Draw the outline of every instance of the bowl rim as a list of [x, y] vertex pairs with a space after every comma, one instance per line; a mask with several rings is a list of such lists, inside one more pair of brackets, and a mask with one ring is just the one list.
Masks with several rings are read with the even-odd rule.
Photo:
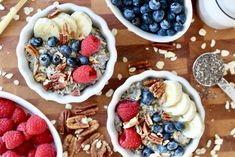
[[[149, 77], [153, 77], [164, 78], [166, 79], [179, 81], [182, 85], [184, 89], [185, 92], [190, 95], [190, 97], [194, 100], [197, 107], [197, 110], [204, 124], [205, 124], [205, 111], [201, 101], [201, 99], [197, 91], [191, 86], [187, 80], [170, 72], [166, 71], [159, 71], [149, 70], [140, 74], [129, 77], [122, 85], [118, 87], [114, 93], [111, 101], [108, 107], [108, 113], [107, 111], [108, 116], [107, 121], [107, 129], [109, 134], [111, 138], [111, 140], [115, 150], [116, 150], [121, 154], [126, 157], [141, 157], [128, 150], [127, 150], [121, 147], [118, 142], [118, 134], [114, 125], [115, 117], [115, 113], [116, 105], [119, 101], [121, 96], [130, 86], [132, 83], [137, 82]], [[192, 140], [190, 144], [190, 145], [187, 146], [184, 154], [183, 157], [187, 157], [194, 151], [195, 151], [203, 134], [204, 130], [199, 137]]]
[[120, 22], [128, 28], [128, 30], [145, 39], [150, 41], [162, 43], [165, 43], [174, 41], [178, 39], [184, 35], [190, 27], [193, 15], [193, 11], [192, 4], [191, 0], [184, 0], [185, 9], [186, 15], [186, 21], [184, 25], [184, 29], [181, 31], [172, 36], [161, 36], [151, 33], [144, 31], [137, 27], [132, 24], [122, 16], [122, 14], [118, 8], [111, 3], [111, 0], [106, 0], [107, 7], [108, 6], [111, 10], [112, 12]]
[[57, 152], [57, 157], [62, 157], [63, 151], [62, 147], [62, 143], [59, 135], [56, 129], [49, 119], [37, 108], [29, 102], [20, 97], [15, 95], [8, 92], [0, 91], [0, 98], [4, 98], [12, 101], [16, 103], [25, 110], [26, 110], [31, 113], [39, 116], [45, 120], [51, 133], [53, 137], [54, 142]]
[[[117, 59], [117, 51], [115, 45], [115, 39], [113, 35], [109, 29], [107, 24], [103, 18], [96, 14], [90, 9], [86, 7], [82, 7], [71, 3], [66, 3], [59, 5], [51, 5], [46, 8], [40, 12], [36, 13], [29, 21], [27, 25], [22, 29], [16, 51], [17, 54], [18, 66], [20, 72], [24, 78], [27, 84], [31, 89], [35, 91], [43, 98], [47, 100], [51, 100], [61, 104], [76, 102], [82, 102], [86, 100], [90, 97], [100, 92], [103, 88], [108, 80], [111, 78], [114, 71], [114, 67]], [[106, 70], [102, 77], [93, 85], [87, 87], [86, 89], [82, 91], [80, 96], [72, 96], [70, 95], [62, 96], [54, 92], [48, 92], [44, 90], [41, 84], [36, 82], [33, 78], [32, 72], [29, 69], [27, 60], [24, 53], [24, 46], [32, 35], [33, 26], [38, 18], [45, 17], [54, 7], [58, 7], [60, 9], [64, 11], [80, 11], [84, 12], [89, 15], [95, 25], [99, 27], [101, 31], [107, 42], [108, 49], [110, 54], [109, 60], [106, 65]]]

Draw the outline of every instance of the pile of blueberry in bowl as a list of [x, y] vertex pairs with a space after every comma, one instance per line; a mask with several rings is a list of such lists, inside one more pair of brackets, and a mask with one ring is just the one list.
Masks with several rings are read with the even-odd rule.
[[169, 42], [175, 40], [179, 38], [186, 32], [190, 25], [192, 17], [192, 6], [191, 1], [177, 0], [106, 0], [108, 5], [116, 16], [129, 30], [146, 39], [151, 41], [160, 42]]

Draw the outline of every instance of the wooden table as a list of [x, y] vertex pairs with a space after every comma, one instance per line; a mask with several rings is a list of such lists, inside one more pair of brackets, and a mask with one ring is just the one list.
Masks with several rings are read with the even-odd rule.
[[[106, 97], [105, 94], [109, 89], [115, 89], [119, 86], [129, 77], [128, 70], [128, 63], [124, 63], [122, 60], [123, 57], [127, 57], [129, 61], [138, 61], [143, 60], [143, 56], [153, 64], [154, 70], [157, 61], [164, 61], [165, 65], [164, 70], [175, 71], [181, 76], [185, 78], [198, 90], [201, 95], [206, 112], [206, 129], [200, 143], [200, 147], [204, 147], [209, 139], [213, 140], [216, 133], [224, 139], [224, 143], [221, 149], [218, 153], [220, 157], [231, 157], [235, 156], [235, 138], [230, 136], [230, 132], [235, 126], [235, 110], [227, 111], [224, 106], [225, 102], [230, 99], [217, 87], [213, 87], [206, 93], [204, 88], [198, 85], [194, 80], [192, 74], [192, 64], [196, 57], [204, 52], [213, 51], [216, 49], [225, 49], [231, 52], [229, 56], [224, 58], [225, 62], [235, 60], [235, 58], [231, 55], [235, 53], [235, 29], [216, 31], [210, 28], [201, 22], [198, 17], [195, 8], [194, 11], [194, 17], [195, 21], [185, 35], [174, 43], [182, 44], [182, 48], [174, 51], [177, 55], [178, 59], [175, 61], [168, 60], [156, 53], [154, 53], [151, 42], [145, 40], [128, 31], [115, 17], [107, 7], [104, 0], [61, 0], [60, 3], [70, 2], [80, 5], [86, 6], [90, 8], [105, 19], [109, 25], [110, 29], [114, 28], [118, 29], [118, 33], [116, 37], [117, 44], [118, 58], [113, 76], [108, 85], [102, 90], [103, 95], [99, 96], [94, 96], [88, 100], [96, 101], [99, 106], [99, 110], [97, 118], [101, 124], [100, 130], [105, 134], [105, 138], [109, 139], [106, 129], [106, 110], [103, 105], [108, 105], [111, 99], [110, 97]], [[64, 105], [61, 105], [54, 102], [48, 102], [44, 100], [35, 92], [28, 88], [23, 78], [17, 68], [17, 61], [15, 49], [18, 41], [20, 32], [26, 23], [26, 17], [22, 8], [19, 13], [20, 17], [20, 21], [12, 21], [4, 33], [0, 36], [0, 45], [4, 44], [3, 48], [0, 52], [0, 68], [4, 71], [14, 73], [14, 78], [9, 80], [3, 77], [0, 77], [0, 86], [3, 86], [4, 90], [15, 94], [27, 100], [33, 104], [38, 108], [52, 120], [57, 118], [59, 112], [64, 109]], [[38, 8], [42, 9], [54, 2], [51, 0], [32, 0], [27, 3], [26, 6], [31, 6], [35, 10], [31, 15], [35, 13]], [[6, 14], [13, 5], [16, 4], [17, 0], [4, 0], [3, 3], [7, 10], [0, 12], [1, 17]], [[198, 30], [203, 27], [207, 30], [207, 34], [204, 38], [198, 35]], [[209, 46], [212, 39], [216, 39], [216, 46], [212, 48]], [[235, 81], [235, 76], [227, 75], [226, 78], [229, 81]], [[15, 86], [12, 81], [17, 78], [20, 82], [20, 86]], [[204, 42], [208, 43], [206, 49], [202, 50], [200, 45]], [[193, 36], [197, 36], [197, 41], [192, 43], [189, 39]], [[118, 80], [117, 76], [120, 73], [123, 77], [122, 81]], [[210, 148], [204, 156], [209, 156]], [[78, 156], [88, 156], [82, 153]], [[115, 157], [121, 156], [116, 153], [115, 152]], [[76, 106], [80, 104], [72, 104]]]

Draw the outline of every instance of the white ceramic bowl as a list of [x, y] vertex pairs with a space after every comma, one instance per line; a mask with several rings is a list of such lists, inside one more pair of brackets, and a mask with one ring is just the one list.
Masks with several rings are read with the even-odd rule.
[[[127, 79], [124, 84], [119, 87], [115, 92], [112, 99], [111, 103], [109, 104], [108, 111], [107, 129], [110, 136], [115, 150], [116, 150], [125, 157], [141, 157], [128, 150], [123, 148], [119, 145], [118, 140], [118, 133], [115, 128], [114, 123], [115, 116], [116, 114], [115, 112], [116, 106], [120, 99], [122, 94], [135, 82], [141, 81], [149, 77], [153, 77], [162, 78], [170, 80], [174, 80], [178, 81], [182, 84], [183, 88], [184, 91], [189, 94], [192, 99], [194, 100], [197, 107], [197, 110], [202, 119], [204, 124], [205, 114], [205, 112], [199, 95], [195, 89], [188, 83], [188, 81], [183, 78], [171, 73], [172, 72], [162, 71], [156, 71], [150, 70], [137, 75], [133, 76]], [[187, 146], [183, 157], [188, 157], [197, 147], [199, 143], [201, 137], [203, 133], [202, 133], [200, 137], [198, 138], [193, 139], [189, 145]]]
[[17, 46], [17, 50], [18, 66], [20, 72], [23, 76], [28, 86], [35, 91], [42, 97], [47, 100], [52, 100], [62, 104], [76, 102], [81, 102], [98, 93], [102, 90], [106, 83], [111, 77], [113, 73], [114, 67], [117, 57], [117, 53], [115, 45], [115, 39], [103, 18], [102, 18], [89, 9], [85, 7], [81, 7], [70, 3], [64, 4], [56, 6], [63, 11], [67, 12], [80, 11], [84, 12], [90, 16], [95, 26], [99, 27], [108, 44], [108, 49], [110, 53], [110, 58], [106, 66], [106, 71], [104, 74], [94, 85], [90, 86], [83, 91], [82, 91], [80, 96], [69, 96], [71, 95], [62, 96], [58, 94], [52, 92], [48, 92], [44, 90], [41, 84], [36, 82], [33, 77], [32, 73], [29, 68], [27, 60], [25, 55], [24, 46], [33, 35], [33, 31], [34, 25], [38, 19], [42, 17], [46, 17], [47, 15], [55, 6], [52, 5], [40, 12], [35, 14], [21, 32], [19, 42]]
[[62, 157], [63, 150], [61, 140], [59, 135], [57, 131], [48, 118], [38, 109], [30, 103], [23, 99], [17, 96], [6, 92], [0, 91], [0, 98], [3, 98], [8, 99], [14, 102], [27, 112], [34, 114], [39, 116], [45, 120], [52, 135], [54, 140], [54, 142], [56, 149], [57, 153], [57, 157]]
[[193, 12], [192, 8], [192, 4], [191, 0], [184, 0], [185, 11], [186, 15], [186, 21], [184, 25], [184, 29], [173, 36], [160, 36], [152, 33], [146, 32], [135, 26], [130, 22], [124, 18], [121, 12], [116, 6], [111, 3], [111, 0], [106, 0], [106, 2], [108, 6], [114, 14], [119, 20], [123, 24], [132, 32], [145, 39], [151, 41], [156, 42], [160, 42], [164, 43], [173, 41], [183, 36], [190, 26], [192, 19]]

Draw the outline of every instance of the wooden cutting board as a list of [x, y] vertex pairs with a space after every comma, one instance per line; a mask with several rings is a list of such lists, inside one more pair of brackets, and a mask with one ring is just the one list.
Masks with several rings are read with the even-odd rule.
[[[127, 57], [129, 62], [136, 61], [140, 61], [144, 59], [150, 61], [155, 69], [157, 70], [155, 65], [157, 61], [164, 61], [165, 65], [164, 70], [175, 71], [181, 76], [187, 79], [198, 91], [201, 95], [206, 112], [206, 129], [200, 143], [199, 147], [204, 147], [209, 139], [214, 140], [214, 135], [217, 134], [221, 136], [224, 140], [222, 147], [218, 154], [221, 157], [231, 157], [235, 156], [235, 138], [230, 136], [230, 132], [235, 126], [235, 110], [226, 110], [224, 106], [226, 101], [230, 99], [216, 86], [208, 89], [203, 88], [194, 81], [192, 74], [192, 64], [196, 57], [205, 52], [212, 51], [219, 49], [230, 50], [230, 55], [224, 58], [225, 63], [235, 60], [234, 53], [235, 55], [235, 29], [223, 30], [214, 30], [202, 23], [198, 17], [196, 11], [196, 6], [194, 9], [194, 16], [195, 22], [193, 22], [190, 28], [184, 36], [175, 42], [181, 44], [182, 48], [174, 50], [178, 58], [176, 61], [172, 61], [165, 59], [157, 53], [154, 53], [151, 42], [142, 39], [126, 29], [111, 12], [107, 7], [105, 0], [61, 0], [60, 3], [70, 2], [79, 5], [88, 7], [105, 19], [111, 29], [115, 28], [118, 29], [118, 33], [116, 37], [117, 44], [118, 58], [113, 76], [109, 82], [102, 91], [104, 93], [100, 96], [92, 96], [89, 100], [97, 102], [99, 107], [99, 111], [96, 117], [101, 124], [100, 131], [104, 133], [107, 140], [109, 137], [106, 128], [107, 113], [104, 106], [109, 104], [111, 97], [104, 96], [106, 92], [111, 89], [115, 90], [119, 86], [129, 77], [128, 70], [128, 64], [122, 61], [123, 57]], [[18, 41], [20, 32], [26, 23], [26, 16], [22, 8], [20, 12], [19, 12], [20, 18], [18, 21], [12, 21], [4, 33], [0, 37], [0, 45], [3, 45], [3, 49], [0, 52], [0, 68], [1, 70], [15, 74], [13, 78], [9, 80], [3, 77], [0, 77], [0, 86], [2, 86], [4, 91], [7, 91], [15, 94], [27, 100], [33, 104], [38, 108], [52, 120], [56, 119], [59, 112], [63, 110], [65, 106], [56, 103], [43, 100], [37, 93], [28, 88], [23, 78], [19, 72], [17, 67], [16, 48]], [[39, 9], [43, 9], [54, 2], [51, 0], [31, 0], [24, 6], [29, 6], [34, 8], [34, 12], [30, 14], [32, 16]], [[14, 6], [18, 0], [4, 0], [3, 4], [6, 8], [6, 10], [0, 12], [1, 17], [5, 15], [13, 5]], [[199, 36], [198, 32], [200, 28], [205, 28], [208, 34], [204, 37]], [[235, 76], [227, 75], [226, 80], [235, 82]], [[209, 46], [212, 39], [216, 40], [216, 45], [212, 48]], [[13, 83], [14, 80], [20, 80], [20, 85], [16, 87]], [[191, 42], [190, 38], [194, 35], [197, 39], [197, 42]], [[206, 48], [202, 51], [201, 46], [204, 41], [207, 45]], [[119, 73], [124, 77], [120, 80], [118, 80], [117, 76]], [[85, 153], [80, 153], [79, 157], [86, 157]], [[204, 156], [209, 156], [210, 148]], [[117, 153], [114, 153], [114, 157], [121, 156]], [[195, 5], [196, 0], [193, 0], [194, 7]], [[72, 104], [76, 106], [80, 104]]]

